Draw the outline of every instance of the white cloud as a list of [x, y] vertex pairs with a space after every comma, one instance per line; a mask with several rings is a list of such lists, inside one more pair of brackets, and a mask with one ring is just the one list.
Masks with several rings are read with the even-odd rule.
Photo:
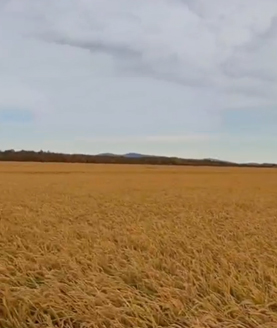
[[132, 136], [127, 138], [125, 137], [113, 137], [115, 138], [107, 137], [96, 137], [94, 138], [78, 137], [74, 139], [78, 142], [83, 142], [91, 144], [96, 143], [105, 143], [109, 144], [116, 143], [123, 143], [127, 142], [140, 143], [145, 143], [149, 142], [153, 144], [158, 143], [174, 143], [179, 142], [186, 143], [208, 141], [217, 137], [209, 134], [189, 134], [187, 135], [152, 135]]
[[234, 0], [230, 2], [219, 0], [158, 0], [154, 1], [116, 0], [2, 0], [0, 4], [0, 86], [1, 92], [0, 107], [23, 108], [39, 114], [39, 130], [51, 129], [75, 137], [85, 132], [88, 138], [133, 137], [137, 135], [151, 136], [156, 140], [179, 140], [188, 135], [194, 136], [220, 130], [223, 112], [241, 109], [259, 108], [263, 111], [272, 110], [277, 103], [277, 72], [275, 62], [277, 51], [277, 0]]

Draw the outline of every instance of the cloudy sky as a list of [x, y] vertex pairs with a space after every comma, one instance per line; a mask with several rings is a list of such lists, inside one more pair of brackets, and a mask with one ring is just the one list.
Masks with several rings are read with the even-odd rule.
[[277, 162], [277, 0], [271, 0], [58, 0], [0, 0], [0, 149], [26, 149], [89, 153], [110, 152], [121, 153], [136, 152], [200, 158], [209, 157], [238, 161], [262, 161]]

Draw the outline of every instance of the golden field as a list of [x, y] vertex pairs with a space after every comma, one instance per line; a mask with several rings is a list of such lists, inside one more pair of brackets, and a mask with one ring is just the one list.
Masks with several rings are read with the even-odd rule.
[[1, 163], [0, 168], [0, 328], [20, 328], [65, 327], [69, 328], [108, 327], [137, 327], [141, 328], [160, 327], [211, 327], [270, 328], [277, 327], [277, 170], [271, 169], [163, 167], [144, 166], [10, 163]]

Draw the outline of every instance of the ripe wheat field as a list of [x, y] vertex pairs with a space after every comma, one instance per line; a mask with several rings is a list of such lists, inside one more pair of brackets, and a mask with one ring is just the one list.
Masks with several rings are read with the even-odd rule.
[[160, 327], [209, 327], [213, 328], [250, 327], [277, 328], [277, 170], [269, 169], [162, 167], [141, 166], [13, 163], [1, 163], [0, 168], [0, 328], [42, 328], [137, 327], [141, 328]]

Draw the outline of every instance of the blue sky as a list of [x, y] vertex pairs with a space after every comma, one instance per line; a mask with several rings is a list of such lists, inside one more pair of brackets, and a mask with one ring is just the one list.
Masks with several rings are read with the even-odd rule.
[[277, 0], [234, 0], [230, 2], [219, 0], [161, 0], [153, 1], [139, 0], [60, 0], [4, 0], [0, 5], [0, 149], [28, 149], [86, 153], [112, 152], [116, 153], [135, 152], [196, 158], [210, 157], [238, 161], [277, 162], [277, 64]]
[[0, 120], [3, 125], [10, 123], [12, 124], [17, 123], [21, 124], [30, 123], [33, 121], [34, 117], [33, 113], [29, 110], [20, 109], [14, 108], [6, 108], [2, 107], [0, 111]]

